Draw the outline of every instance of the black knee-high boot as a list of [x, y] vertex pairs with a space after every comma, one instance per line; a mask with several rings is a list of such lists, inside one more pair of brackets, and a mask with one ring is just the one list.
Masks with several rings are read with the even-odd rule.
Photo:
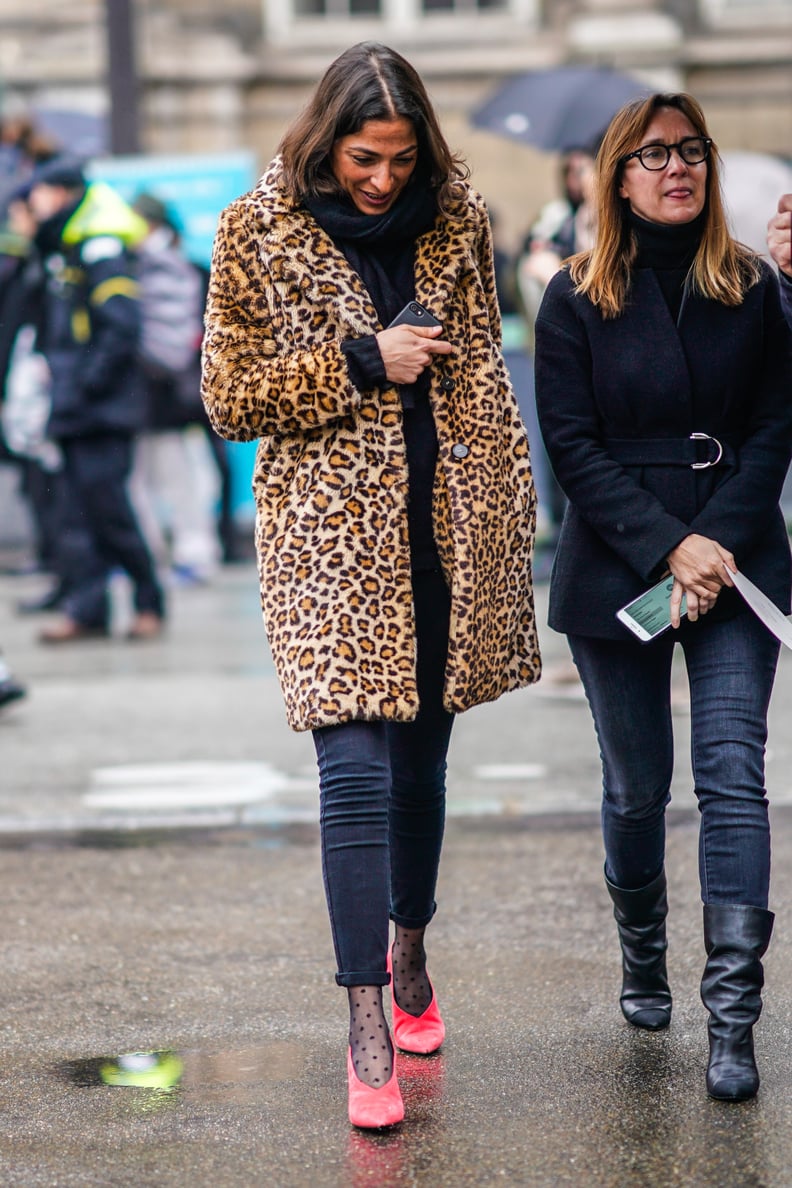
[[649, 1030], [660, 1030], [670, 1024], [672, 1001], [666, 971], [666, 940], [667, 890], [665, 874], [662, 870], [652, 883], [635, 890], [627, 890], [617, 887], [605, 878], [606, 886], [613, 902], [622, 953], [623, 977], [620, 1004], [624, 1016], [632, 1025]]
[[760, 1015], [762, 1007], [761, 993], [764, 977], [761, 959], [767, 949], [773, 928], [774, 914], [764, 909], [743, 905], [707, 904], [703, 909], [705, 946], [707, 959], [701, 985], [701, 998], [710, 1014], [708, 1029], [710, 1053], [706, 1079], [708, 1093], [719, 1100], [738, 1101], [756, 1096], [759, 1085], [759, 1076], [755, 1061], [752, 1030]]

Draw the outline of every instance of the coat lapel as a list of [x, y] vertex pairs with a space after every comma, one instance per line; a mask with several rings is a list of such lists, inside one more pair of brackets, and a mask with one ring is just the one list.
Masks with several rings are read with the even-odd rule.
[[728, 335], [728, 327], [723, 324], [731, 317], [728, 309], [693, 292], [687, 293], [676, 322], [671, 315], [654, 271], [649, 268], [636, 271], [636, 290], [642, 285], [636, 304], [637, 310], [650, 308], [663, 343], [664, 359], [669, 387], [681, 402], [684, 396], [692, 413], [696, 412], [692, 405], [693, 391], [706, 392], [711, 388], [713, 369], [724, 335]]
[[326, 310], [333, 324], [354, 335], [372, 334], [381, 329], [375, 309], [362, 281], [332, 240], [307, 211], [296, 204], [279, 186], [280, 167], [276, 159], [251, 196], [261, 223], [261, 254], [266, 260], [266, 267], [285, 305], [298, 301], [312, 310]]
[[283, 283], [298, 287], [301, 299], [312, 309], [332, 309], [333, 321], [353, 335], [375, 334], [381, 328], [375, 308], [361, 279], [329, 236], [306, 211], [298, 210], [286, 215], [273, 230], [263, 249], [271, 253], [270, 265]]
[[663, 367], [666, 373], [665, 380], [669, 390], [676, 391], [678, 400], [691, 398], [691, 375], [683, 343], [682, 326], [689, 335], [691, 299], [687, 299], [678, 326], [673, 318], [656, 277], [652, 269], [637, 269], [634, 274], [633, 289], [624, 313], [634, 323], [630, 328], [622, 323], [623, 333], [635, 333], [635, 342], [645, 341], [647, 321], [652, 325], [654, 336], [663, 341]]
[[459, 201], [449, 214], [438, 218], [433, 229], [418, 238], [416, 246], [415, 279], [416, 299], [441, 321], [446, 321], [459, 274], [466, 262], [475, 262], [475, 240], [478, 224], [475, 208], [468, 198], [467, 202]]

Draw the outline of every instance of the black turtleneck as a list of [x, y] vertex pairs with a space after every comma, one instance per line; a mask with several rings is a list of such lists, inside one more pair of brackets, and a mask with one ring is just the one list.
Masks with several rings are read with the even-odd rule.
[[704, 212], [690, 222], [682, 224], [662, 224], [650, 222], [628, 209], [628, 221], [637, 241], [638, 253], [634, 264], [634, 268], [649, 268], [654, 271], [666, 302], [675, 321], [679, 316], [682, 300], [684, 284], [699, 247], [705, 219]]

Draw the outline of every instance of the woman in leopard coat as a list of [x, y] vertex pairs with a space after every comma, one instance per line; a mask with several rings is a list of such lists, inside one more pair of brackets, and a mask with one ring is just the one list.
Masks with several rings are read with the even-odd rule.
[[[224, 211], [215, 243], [204, 344], [204, 400], [217, 432], [232, 440], [260, 439], [254, 478], [261, 594], [265, 623], [292, 728], [313, 731], [320, 772], [323, 871], [338, 966], [337, 983], [349, 989], [350, 1009], [349, 1116], [357, 1125], [384, 1126], [403, 1117], [381, 992], [391, 979], [386, 965], [389, 915], [396, 925], [393, 949], [394, 1039], [405, 1050], [428, 1052], [438, 1048], [445, 1032], [425, 965], [424, 930], [432, 917], [444, 819], [446, 756], [454, 714], [536, 680], [541, 672], [530, 584], [535, 505], [527, 441], [501, 354], [490, 229], [485, 204], [466, 182], [466, 168], [447, 148], [422, 82], [410, 64], [389, 48], [366, 42], [347, 51], [330, 66], [306, 109], [286, 133], [277, 156], [256, 188]], [[405, 304], [418, 301], [443, 327], [389, 325]]]

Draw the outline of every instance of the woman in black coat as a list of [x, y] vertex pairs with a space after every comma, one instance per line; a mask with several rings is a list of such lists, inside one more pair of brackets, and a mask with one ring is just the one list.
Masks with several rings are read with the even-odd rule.
[[[623, 956], [622, 1011], [631, 1024], [654, 1031], [670, 1023], [671, 999], [666, 973], [664, 819], [673, 767], [670, 674], [675, 641], [684, 649], [690, 686], [693, 776], [701, 817], [699, 856], [707, 958], [701, 994], [710, 1014], [707, 1091], [719, 1099], [738, 1100], [755, 1095], [758, 1085], [751, 1030], [761, 1011], [762, 964], [774, 920], [768, 908], [770, 845], [764, 770], [767, 711], [778, 657], [778, 644], [742, 602], [729, 575], [739, 568], [787, 611], [790, 599], [790, 551], [779, 499], [790, 456], [792, 352], [774, 275], [760, 259], [729, 236], [720, 193], [718, 155], [697, 102], [685, 94], [638, 99], [616, 114], [604, 139], [597, 162], [598, 239], [593, 251], [578, 255], [550, 282], [536, 322], [536, 386], [541, 426], [555, 472], [568, 498], [550, 589], [550, 625], [567, 634], [594, 716], [603, 764], [603, 824], [606, 884], [614, 905]], [[650, 643], [640, 643], [616, 617], [616, 611], [666, 574], [673, 575], [668, 630]]]

